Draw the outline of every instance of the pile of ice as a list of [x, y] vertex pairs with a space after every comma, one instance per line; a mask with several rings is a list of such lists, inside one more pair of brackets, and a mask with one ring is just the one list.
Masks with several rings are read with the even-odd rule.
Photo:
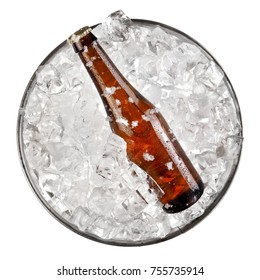
[[160, 110], [192, 162], [200, 174], [206, 187], [203, 197], [193, 206], [179, 214], [169, 215], [163, 211], [155, 193], [149, 189], [146, 174], [127, 159], [125, 142], [111, 132], [103, 105], [93, 84], [81, 62], [68, 43], [51, 56], [47, 63], [37, 70], [35, 79], [27, 95], [27, 101], [21, 112], [23, 116], [23, 125], [22, 142], [27, 169], [34, 187], [56, 213], [70, 225], [82, 232], [106, 240], [118, 242], [142, 242], [160, 239], [183, 228], [201, 215], [216, 199], [235, 169], [241, 149], [241, 125], [236, 101], [234, 95], [222, 70], [210, 56], [194, 42], [175, 31], [149, 23], [133, 22], [119, 11], [109, 17], [103, 24], [97, 27], [94, 31], [104, 49], [129, 82]]

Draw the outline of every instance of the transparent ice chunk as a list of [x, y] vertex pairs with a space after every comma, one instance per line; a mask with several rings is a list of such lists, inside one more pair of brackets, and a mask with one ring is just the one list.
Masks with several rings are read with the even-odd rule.
[[120, 204], [115, 206], [112, 213], [112, 217], [114, 218], [116, 222], [121, 223], [126, 223], [133, 218], [132, 216], [122, 203]]
[[222, 80], [224, 75], [222, 70], [212, 61], [208, 64], [210, 65], [204, 65], [204, 67], [200, 69], [200, 70], [197, 74], [197, 79], [211, 89], [216, 89], [216, 87], [220, 84]]
[[51, 197], [58, 194], [60, 191], [62, 187], [61, 182], [62, 184], [62, 179], [60, 175], [52, 173], [48, 173], [44, 172], [46, 173], [41, 173], [39, 177], [39, 185], [43, 192], [45, 192]]
[[50, 156], [48, 152], [44, 146], [38, 142], [36, 141], [29, 141], [25, 146], [25, 150], [28, 164], [32, 169], [36, 169], [43, 170], [49, 167], [50, 163]]
[[104, 217], [99, 216], [92, 224], [91, 229], [92, 232], [98, 236], [104, 239], [104, 238], [108, 237], [109, 239], [109, 235], [111, 234], [111, 232], [115, 225], [114, 224], [111, 220], [112, 219], [106, 219], [108, 218]]
[[36, 81], [38, 88], [47, 94], [58, 94], [62, 93], [66, 91], [65, 82], [60, 72], [51, 64], [43, 66], [39, 67], [37, 72], [36, 73]]
[[38, 130], [40, 133], [40, 137], [45, 141], [56, 142], [60, 142], [63, 135], [63, 126], [61, 117], [46, 115], [42, 117], [42, 118], [39, 125], [38, 126]]
[[94, 222], [97, 218], [97, 215], [96, 215], [89, 210], [88, 208], [79, 206], [79, 207], [76, 208], [72, 215], [70, 222], [77, 227], [82, 231], [84, 231], [91, 227]]
[[108, 17], [106, 19], [103, 23], [102, 26], [104, 30], [103, 32], [108, 35], [108, 37], [112, 40], [116, 42], [120, 42], [125, 40], [127, 39], [129, 35], [128, 30], [131, 23], [131, 20], [120, 10], [113, 13]]
[[59, 171], [64, 172], [68, 172], [72, 174], [74, 175], [72, 176], [79, 176], [84, 173], [84, 169], [85, 161], [82, 152], [77, 147], [73, 146], [68, 146], [61, 143], [49, 143], [47, 144], [48, 150], [52, 155], [51, 159], [52, 167]]
[[97, 173], [101, 176], [110, 180], [112, 180], [116, 178], [116, 177], [121, 174], [118, 172], [120, 166], [121, 170], [122, 173], [124, 169], [130, 168], [129, 167], [129, 163], [127, 159], [126, 152], [126, 144], [124, 140], [120, 137], [114, 134], [110, 134], [108, 138], [107, 143], [104, 148], [104, 151], [102, 157], [99, 162], [97, 166]]
[[84, 182], [84, 188], [80, 188], [77, 184], [73, 185], [64, 193], [64, 199], [63, 197], [64, 202], [68, 207], [71, 211], [73, 211], [80, 205], [84, 207], [87, 207], [88, 196], [88, 192], [87, 191], [89, 187], [89, 182], [85, 181]]
[[150, 188], [147, 186], [142, 185], [137, 189], [136, 193], [137, 192], [139, 196], [140, 194], [140, 197], [144, 199], [147, 204], [154, 203], [158, 201], [158, 197], [155, 191]]
[[152, 30], [150, 40], [151, 44], [151, 48], [155, 53], [160, 55], [162, 52], [163, 51], [171, 49], [172, 45], [173, 42], [171, 37], [165, 32], [165, 30], [160, 27], [156, 27]]
[[128, 211], [129, 215], [134, 217], [143, 211], [146, 206], [147, 208], [147, 202], [135, 191], [133, 191], [131, 195], [126, 199], [122, 202], [123, 207]]
[[193, 205], [187, 210], [176, 214], [176, 216], [179, 221], [183, 221], [188, 222], [192, 221], [198, 218], [203, 214], [204, 210], [200, 203], [201, 202], [199, 202]]
[[49, 101], [49, 100], [45, 93], [39, 89], [38, 88], [34, 88], [30, 95], [30, 97], [26, 104], [26, 106], [24, 110], [25, 112], [25, 118], [28, 123], [34, 125], [36, 125], [40, 120], [44, 110]]
[[101, 215], [110, 216], [114, 206], [114, 198], [111, 192], [108, 191], [101, 187], [97, 187], [95, 188], [94, 188], [88, 200], [88, 203], [89, 209], [97, 214]]
[[145, 235], [147, 224], [147, 222], [139, 218], [135, 218], [133, 221], [128, 224], [128, 227], [131, 234], [133, 240], [139, 240]]

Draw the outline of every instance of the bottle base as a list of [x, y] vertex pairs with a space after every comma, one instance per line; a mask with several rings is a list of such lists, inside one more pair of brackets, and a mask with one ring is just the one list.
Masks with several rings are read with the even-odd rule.
[[173, 200], [170, 201], [163, 206], [163, 210], [167, 213], [172, 214], [180, 212], [190, 207], [197, 202], [202, 195], [204, 190], [204, 187], [202, 182], [200, 181], [198, 184], [198, 189], [194, 191], [190, 190], [187, 191], [177, 197]]

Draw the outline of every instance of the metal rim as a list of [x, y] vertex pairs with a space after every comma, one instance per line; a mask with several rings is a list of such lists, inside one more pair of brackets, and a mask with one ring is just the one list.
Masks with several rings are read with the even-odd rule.
[[[227, 181], [221, 191], [217, 195], [215, 199], [210, 206], [205, 209], [203, 214], [178, 230], [173, 232], [162, 238], [152, 239], [148, 241], [122, 241], [105, 240], [97, 236], [92, 235], [89, 233], [80, 232], [77, 228], [68, 223], [64, 218], [57, 214], [43, 198], [38, 190], [35, 188], [30, 176], [29, 172], [25, 163], [25, 157], [23, 152], [22, 133], [23, 130], [22, 125], [22, 116], [20, 109], [23, 108], [27, 101], [29, 91], [35, 79], [36, 69], [31, 78], [25, 90], [20, 104], [18, 115], [16, 131], [18, 154], [21, 165], [25, 176], [33, 192], [44, 207], [53, 217], [66, 227], [79, 235], [94, 241], [108, 245], [113, 245], [117, 246], [130, 247], [143, 246], [155, 244], [166, 241], [186, 232], [198, 224], [211, 213], [211, 212], [221, 200], [229, 188], [231, 183], [233, 180], [238, 168], [242, 152], [243, 144], [242, 140], [241, 142], [239, 155], [236, 164], [234, 164]], [[243, 139], [243, 126], [240, 108], [237, 97], [232, 85], [225, 72], [216, 59], [211, 55], [212, 54], [198, 42], [190, 36], [183, 32], [175, 28], [155, 21], [140, 19], [131, 19], [135, 23], [139, 23], [149, 25], [157, 25], [180, 34], [198, 45], [206, 54], [210, 56], [223, 72], [227, 83], [231, 90], [241, 126], [241, 132], [239, 136]], [[38, 67], [43, 65], [61, 48], [66, 45], [66, 40], [59, 45], [42, 61]], [[90, 28], [94, 28], [99, 24], [96, 24]]]

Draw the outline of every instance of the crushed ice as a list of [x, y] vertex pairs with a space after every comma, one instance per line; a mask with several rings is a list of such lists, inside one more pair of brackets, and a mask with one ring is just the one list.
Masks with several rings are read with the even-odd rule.
[[[168, 234], [177, 231], [204, 213], [205, 209], [213, 203], [217, 195], [223, 188], [236, 165], [241, 147], [241, 126], [236, 102], [233, 93], [221, 68], [198, 46], [187, 38], [173, 31], [151, 24], [133, 22], [120, 11], [110, 16], [94, 30], [103, 47], [119, 69], [129, 81], [137, 89], [160, 110], [204, 181], [206, 189], [200, 201], [188, 209], [176, 215], [169, 215], [164, 213], [155, 191], [150, 189], [147, 175], [138, 167], [126, 159], [126, 143], [119, 137], [111, 132], [103, 105], [93, 84], [80, 60], [69, 45], [65, 45], [50, 58], [47, 63], [38, 69], [33, 87], [28, 91], [28, 98], [23, 113], [23, 138], [25, 157], [35, 186], [55, 211], [80, 231], [96, 235], [104, 239], [119, 241], [142, 241], [162, 238]], [[138, 121], [127, 124], [123, 118], [116, 121], [133, 128], [138, 126]], [[144, 152], [145, 160], [153, 160], [154, 156]], [[113, 94], [116, 88], [108, 88], [105, 94]], [[170, 171], [173, 167], [170, 161], [166, 166]], [[143, 119], [149, 121], [149, 116], [144, 114]], [[119, 99], [116, 104], [120, 106]]]

